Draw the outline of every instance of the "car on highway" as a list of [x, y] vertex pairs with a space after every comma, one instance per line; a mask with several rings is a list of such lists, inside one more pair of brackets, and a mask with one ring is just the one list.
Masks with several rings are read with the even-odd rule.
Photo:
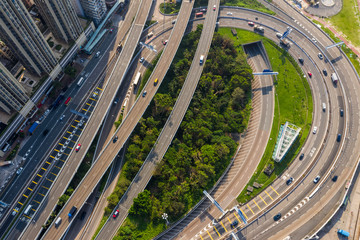
[[308, 74], [310, 78], [312, 77], [312, 73], [309, 71], [308, 70]]
[[143, 63], [145, 59], [143, 58], [145, 57], [141, 57], [139, 61], [141, 62], [139, 63]]
[[99, 50], [96, 54], [96, 58], [98, 58], [100, 56], [100, 52]]
[[65, 115], [62, 115], [59, 119], [61, 122], [65, 117]]
[[17, 176], [18, 175], [23, 171], [23, 167], [20, 167], [16, 172]]
[[214, 5], [213, 8], [214, 12], [216, 9], [216, 5]]
[[173, 19], [172, 24], [175, 24], [176, 22], [176, 20], [174, 20]]
[[340, 109], [340, 116], [343, 117], [344, 113], [343, 109]]
[[168, 42], [168, 40], [164, 40], [166, 41], [163, 41], [163, 45], [166, 45]]
[[113, 103], [116, 105], [119, 101], [119, 98], [115, 98]]
[[316, 176], [316, 177], [313, 181], [315, 184], [318, 183], [320, 179], [320, 175]]
[[232, 222], [230, 226], [232, 227], [230, 228], [236, 228], [237, 224], [238, 226], [238, 221], [236, 220]]
[[316, 134], [317, 132], [317, 126], [314, 126], [313, 130], [313, 134]]
[[48, 134], [49, 130], [47, 129], [45, 129], [42, 134], [44, 135], [42, 136], [46, 136]]
[[113, 218], [116, 218], [119, 214], [119, 210], [116, 210], [113, 214]]
[[314, 38], [312, 38], [312, 41], [315, 43], [317, 43], [317, 40]]
[[112, 33], [113, 32], [113, 28], [111, 28], [109, 32]]
[[336, 174], [332, 179], [333, 182], [336, 182], [338, 178], [338, 176]]
[[200, 12], [207, 12], [207, 9], [206, 8], [202, 8], [201, 10], [200, 8]]
[[304, 60], [303, 58], [299, 58], [298, 60], [303, 66]]
[[281, 217], [281, 213], [276, 214], [273, 218], [275, 220], [273, 221], [278, 221]]
[[289, 185], [293, 182], [294, 178], [292, 177], [290, 177], [286, 182], [287, 185]]
[[118, 141], [118, 136], [115, 136], [114, 140], [113, 138], [113, 143], [116, 143], [117, 139]]
[[322, 70], [324, 75], [327, 76], [327, 71], [328, 70], [324, 69]]
[[318, 53], [318, 56], [321, 61], [323, 59], [323, 55], [320, 53]]
[[338, 134], [337, 136], [337, 140], [335, 141], [340, 142], [341, 140], [341, 134]]
[[232, 16], [233, 15], [232, 12], [227, 12], [227, 16], [228, 15]]
[[147, 92], [148, 91], [144, 91], [142, 95], [144, 98], [146, 96]]
[[304, 157], [304, 153], [302, 153], [299, 158], [299, 160], [302, 160]]
[[254, 22], [249, 21], [248, 24], [248, 25], [253, 26], [254, 26]]
[[158, 82], [158, 78], [157, 77], [154, 81], [154, 86], [156, 86]]
[[276, 37], [281, 38], [282, 36], [283, 35], [279, 32], [277, 32], [276, 35]]
[[81, 144], [78, 144], [76, 148], [75, 149], [76, 153], [77, 152], [80, 150], [81, 146]]

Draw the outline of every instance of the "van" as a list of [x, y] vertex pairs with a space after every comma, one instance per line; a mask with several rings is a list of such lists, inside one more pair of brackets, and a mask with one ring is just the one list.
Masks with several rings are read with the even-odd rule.
[[203, 64], [204, 59], [204, 55], [201, 55], [200, 58], [200, 65]]
[[31, 208], [32, 210], [32, 205], [30, 205], [25, 209], [24, 213], [25, 215], [29, 215]]
[[282, 34], [279, 32], [277, 32], [276, 35], [279, 39], [280, 38], [282, 37]]
[[58, 217], [55, 223], [55, 227], [58, 227], [60, 224], [62, 220], [60, 217]]
[[68, 214], [69, 218], [72, 218], [75, 214], [77, 210], [77, 207], [73, 206]]
[[322, 103], [322, 108], [325, 113], [326, 110], [326, 104], [324, 103]]
[[84, 80], [84, 77], [81, 77], [78, 82], [77, 85], [80, 86], [81, 86]]
[[149, 38], [151, 38], [153, 36], [153, 32], [151, 32], [146, 36]]

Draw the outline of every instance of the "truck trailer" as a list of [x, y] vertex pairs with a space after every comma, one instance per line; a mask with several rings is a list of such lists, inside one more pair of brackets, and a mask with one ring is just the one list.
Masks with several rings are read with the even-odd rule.
[[331, 75], [331, 79], [334, 84], [337, 84], [338, 80], [338, 75], [337, 77], [336, 73], [332, 73]]
[[254, 31], [258, 31], [259, 32], [264, 33], [264, 28], [262, 26], [255, 24], [254, 27]]
[[28, 134], [33, 134], [35, 130], [36, 130], [40, 123], [38, 122], [40, 121], [35, 121], [37, 122], [34, 122], [32, 126], [30, 128], [28, 132], [30, 133]]

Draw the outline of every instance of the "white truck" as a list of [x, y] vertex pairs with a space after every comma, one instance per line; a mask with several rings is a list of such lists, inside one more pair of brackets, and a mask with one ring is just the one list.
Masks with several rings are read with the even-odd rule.
[[337, 75], [335, 74], [337, 73], [332, 73], [331, 75], [331, 79], [334, 84], [337, 84], [338, 80], [339, 80]]
[[262, 26], [255, 24], [254, 27], [254, 31], [258, 31], [259, 32], [264, 33], [264, 28]]

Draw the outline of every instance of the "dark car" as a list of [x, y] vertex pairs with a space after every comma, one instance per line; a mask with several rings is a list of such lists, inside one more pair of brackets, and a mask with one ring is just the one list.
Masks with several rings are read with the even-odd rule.
[[290, 185], [292, 183], [294, 179], [291, 177], [286, 181], [287, 186], [288, 185]]
[[45, 129], [42, 134], [45, 136], [48, 134], [49, 130], [47, 129]]
[[236, 220], [232, 222], [230, 226], [232, 227], [230, 228], [234, 228], [238, 225], [238, 221]]
[[302, 153], [299, 158], [299, 160], [302, 160], [304, 157], [304, 153]]
[[326, 77], [327, 75], [327, 70], [325, 69], [323, 69], [323, 73]]
[[332, 179], [333, 182], [336, 182], [338, 178], [339, 177], [335, 175]]
[[337, 137], [337, 142], [340, 142], [341, 140], [341, 134], [338, 134]]
[[298, 60], [302, 65], [304, 63], [304, 59], [303, 58], [299, 58]]
[[273, 221], [278, 221], [281, 217], [281, 213], [277, 213], [279, 214], [275, 215], [273, 219], [275, 220]]
[[118, 136], [117, 136], [113, 139], [113, 143], [114, 143], [118, 140]]
[[147, 92], [148, 91], [144, 91], [142, 95], [144, 98], [146, 96]]
[[86, 215], [86, 211], [83, 211], [81, 215], [80, 220], [84, 220], [84, 219]]
[[343, 117], [344, 113], [343, 109], [340, 109], [340, 116]]

